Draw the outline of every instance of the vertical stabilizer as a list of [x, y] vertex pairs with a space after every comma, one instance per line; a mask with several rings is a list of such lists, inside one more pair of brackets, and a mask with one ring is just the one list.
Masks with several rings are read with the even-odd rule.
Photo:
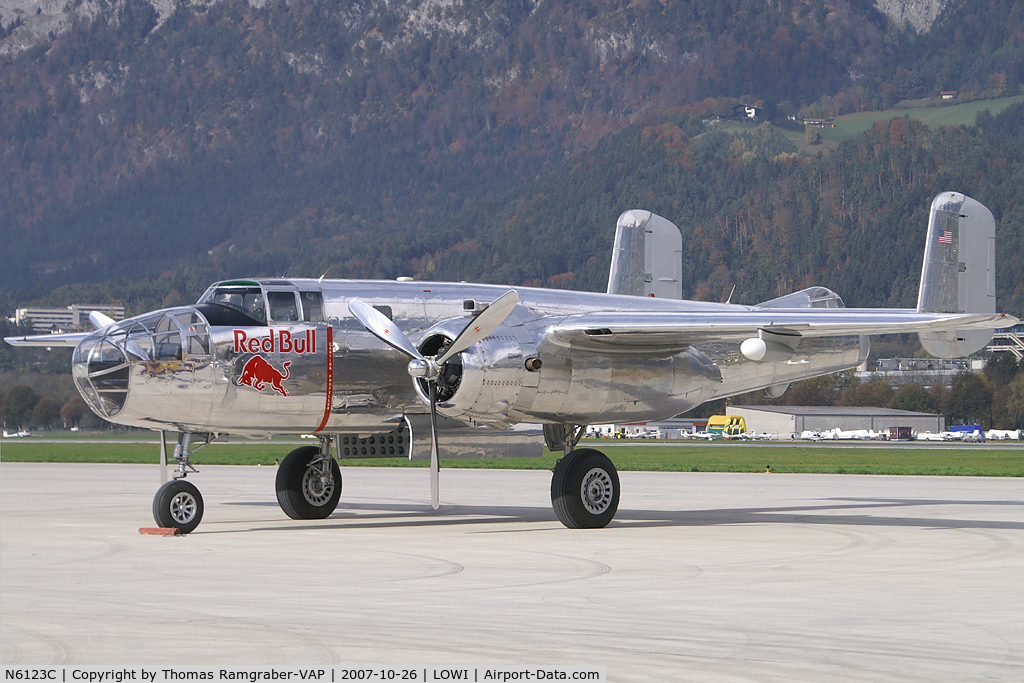
[[[979, 202], [960, 193], [944, 192], [934, 199], [931, 208], [917, 310], [921, 312], [960, 313], [994, 313], [996, 309], [995, 294], [995, 223], [991, 212]], [[919, 333], [921, 344], [930, 354], [944, 358], [964, 356], [984, 348], [992, 338], [992, 331], [984, 330]]]
[[672, 222], [648, 211], [630, 209], [618, 218], [609, 277], [607, 293], [675, 299], [682, 299], [682, 239], [680, 231]]

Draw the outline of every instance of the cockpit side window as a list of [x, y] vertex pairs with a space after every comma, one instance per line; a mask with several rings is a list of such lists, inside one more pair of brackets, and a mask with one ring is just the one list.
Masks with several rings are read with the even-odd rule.
[[302, 291], [299, 294], [302, 305], [303, 315], [303, 320], [307, 322], [324, 322], [323, 303], [323, 297], [321, 292], [317, 291]]
[[263, 294], [259, 286], [224, 286], [215, 288], [204, 296], [200, 303], [212, 303], [221, 305], [244, 313], [262, 324], [266, 324], [266, 312]]
[[282, 292], [268, 291], [267, 294], [270, 310], [270, 320], [276, 322], [289, 322], [298, 321], [298, 309], [296, 305], [296, 300], [293, 292]]
[[170, 316], [164, 315], [157, 324], [153, 338], [153, 355], [155, 360], [182, 360], [181, 334]]
[[185, 313], [180, 313], [176, 316], [178, 321], [181, 325], [185, 340], [184, 345], [185, 353], [192, 356], [203, 355], [209, 355], [209, 337], [205, 320], [193, 310]]

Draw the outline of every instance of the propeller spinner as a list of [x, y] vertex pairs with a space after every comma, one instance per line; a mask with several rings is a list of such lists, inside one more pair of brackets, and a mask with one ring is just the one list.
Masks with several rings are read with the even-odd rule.
[[439, 459], [437, 429], [437, 397], [438, 379], [446, 362], [455, 355], [487, 337], [504, 322], [519, 301], [517, 291], [509, 290], [469, 322], [443, 353], [437, 357], [424, 356], [392, 320], [373, 307], [359, 300], [349, 301], [349, 310], [374, 336], [409, 357], [408, 371], [410, 376], [427, 381], [430, 408], [431, 436], [431, 505], [436, 510], [439, 506]]

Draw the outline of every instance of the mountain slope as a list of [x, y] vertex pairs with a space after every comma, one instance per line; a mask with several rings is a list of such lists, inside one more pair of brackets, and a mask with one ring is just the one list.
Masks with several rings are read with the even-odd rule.
[[300, 252], [301, 246], [276, 235], [288, 221], [306, 223], [316, 235], [359, 239], [363, 233], [412, 225], [431, 230], [465, 205], [490, 199], [641, 116], [724, 95], [805, 101], [847, 84], [850, 69], [865, 70], [881, 59], [885, 18], [865, 2], [842, 2], [826, 14], [817, 3], [701, 0], [691, 3], [532, 3], [348, 2], [268, 2], [260, 7], [236, 0], [207, 5], [154, 6], [143, 0], [127, 0], [111, 13], [84, 12], [66, 31], [0, 63], [0, 173], [0, 229], [10, 249], [0, 275], [0, 286], [103, 278], [164, 268], [229, 242], [243, 249]]

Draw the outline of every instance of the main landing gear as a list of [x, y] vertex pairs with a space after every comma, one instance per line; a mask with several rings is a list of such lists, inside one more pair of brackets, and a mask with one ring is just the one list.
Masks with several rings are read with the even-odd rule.
[[615, 515], [619, 501], [620, 486], [616, 468], [609, 458], [599, 451], [589, 448], [574, 450], [585, 427], [571, 428], [559, 425], [545, 425], [545, 439], [550, 450], [564, 450], [566, 455], [556, 463], [553, 473], [550, 492], [553, 509], [557, 517], [566, 527], [576, 529], [605, 527]]
[[330, 453], [330, 439], [322, 439], [320, 447], [306, 446], [294, 450], [281, 462], [276, 479], [276, 491], [279, 504], [288, 517], [295, 519], [322, 519], [328, 517], [336, 509], [342, 490], [342, 478], [339, 466]]

